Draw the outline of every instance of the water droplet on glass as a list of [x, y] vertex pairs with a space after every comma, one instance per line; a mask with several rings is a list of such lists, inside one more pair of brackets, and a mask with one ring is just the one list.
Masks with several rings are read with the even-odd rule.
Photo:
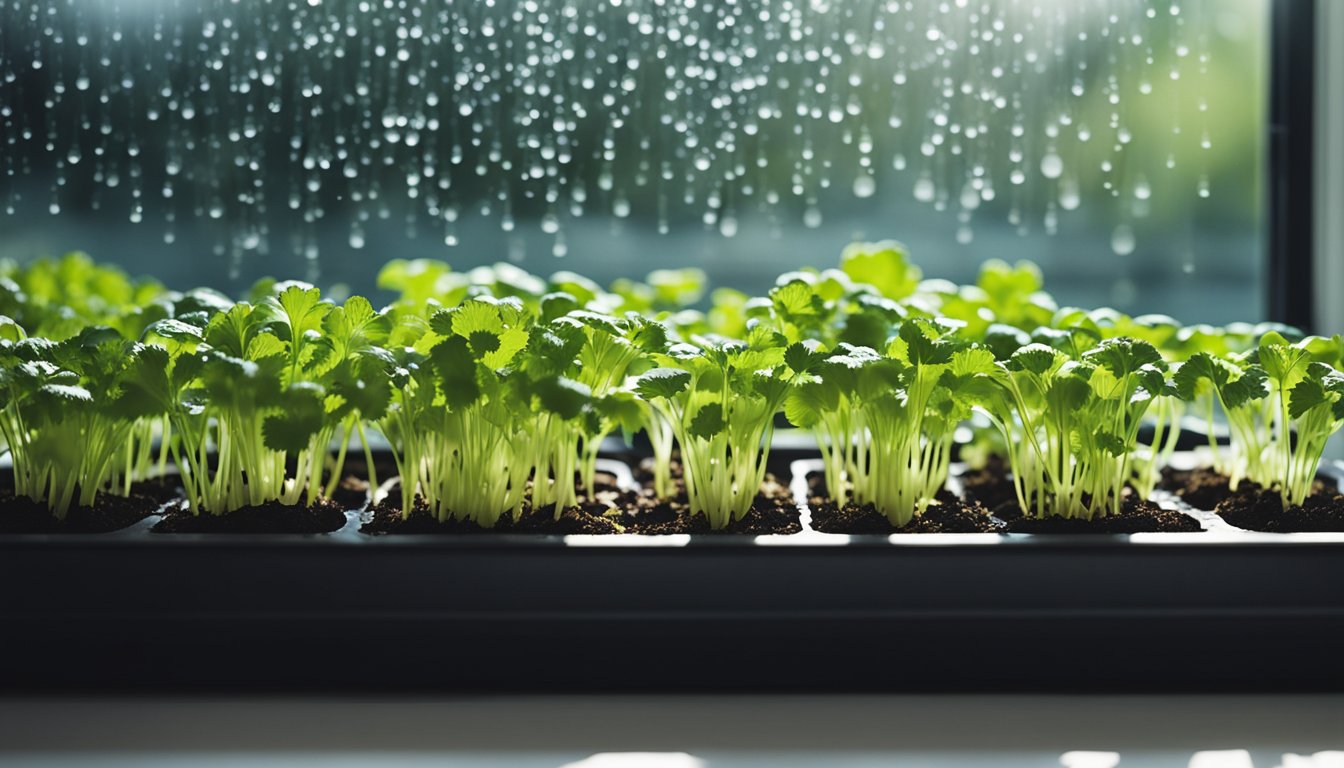
[[1126, 256], [1133, 253], [1136, 247], [1136, 241], [1134, 233], [1131, 227], [1126, 224], [1120, 224], [1115, 227], [1111, 236], [1111, 247], [1114, 253], [1121, 256]]
[[936, 192], [933, 180], [926, 175], [921, 175], [914, 185], [913, 192], [915, 199], [921, 202], [930, 202], [934, 199]]
[[1050, 179], [1057, 179], [1063, 174], [1063, 162], [1059, 155], [1052, 151], [1044, 155], [1040, 162], [1040, 169], [1043, 176]]
[[1060, 183], [1059, 190], [1059, 201], [1060, 207], [1067, 211], [1072, 211], [1078, 208], [1081, 202], [1079, 186], [1077, 181], [1070, 177], [1064, 177]]
[[1150, 199], [1152, 192], [1150, 185], [1144, 177], [1140, 175], [1135, 184], [1133, 192], [1134, 196], [1137, 200], [1144, 201]]
[[968, 211], [974, 210], [978, 208], [981, 202], [981, 195], [972, 182], [968, 181], [963, 185], [959, 198], [959, 201], [962, 208]]
[[803, 214], [803, 222], [806, 227], [815, 229], [821, 226], [823, 219], [821, 210], [815, 205], [809, 205], [805, 210]]

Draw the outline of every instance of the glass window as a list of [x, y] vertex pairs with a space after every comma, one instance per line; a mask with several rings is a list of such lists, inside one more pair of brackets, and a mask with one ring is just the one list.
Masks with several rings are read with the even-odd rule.
[[969, 281], [984, 258], [1035, 259], [1061, 303], [1171, 314], [1186, 322], [1262, 319], [1267, 0], [677, 0], [546, 0], [451, 2], [420, 0], [159, 1], [57, 3], [5, 0], [0, 5], [0, 255], [20, 259], [77, 248], [179, 286], [210, 283], [237, 290], [264, 273], [369, 288], [379, 265], [391, 257], [434, 257], [462, 267], [509, 259], [536, 273], [570, 268], [604, 281], [667, 266], [699, 266], [717, 283], [760, 292], [777, 273], [804, 265], [829, 266], [852, 238], [906, 241], [927, 276]]

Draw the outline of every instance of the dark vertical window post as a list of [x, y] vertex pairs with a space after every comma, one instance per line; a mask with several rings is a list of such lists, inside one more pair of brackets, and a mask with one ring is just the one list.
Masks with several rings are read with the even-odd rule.
[[1269, 315], [1271, 319], [1308, 329], [1314, 324], [1312, 271], [1314, 252], [1313, 203], [1314, 178], [1315, 0], [1275, 0], [1271, 7], [1270, 32], [1270, 108], [1268, 138], [1268, 261]]

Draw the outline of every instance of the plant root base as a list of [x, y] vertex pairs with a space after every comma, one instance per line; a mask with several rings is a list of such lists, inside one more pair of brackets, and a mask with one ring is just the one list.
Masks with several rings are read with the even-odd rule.
[[861, 505], [851, 501], [839, 507], [830, 496], [824, 473], [813, 472], [806, 475], [809, 488], [808, 504], [811, 514], [811, 528], [824, 533], [889, 535], [894, 534], [953, 533], [987, 533], [1002, 532], [1006, 526], [978, 503], [963, 501], [947, 491], [939, 492], [936, 502], [904, 526], [896, 526], [871, 503]]
[[[1171, 492], [1196, 509], [1215, 511], [1219, 504], [1239, 493], [1253, 493], [1262, 490], [1262, 486], [1250, 480], [1242, 480], [1237, 490], [1232, 491], [1229, 477], [1209, 467], [1202, 467], [1192, 470], [1178, 470], [1168, 467], [1162, 469], [1162, 478], [1157, 487]], [[1320, 474], [1313, 482], [1312, 494], [1330, 493], [1337, 488], [1332, 478]]]
[[1156, 487], [1173, 493], [1195, 509], [1212, 510], [1222, 501], [1232, 494], [1229, 478], [1209, 467], [1202, 467], [1191, 470], [1179, 470], [1164, 466], [1161, 470], [1161, 479]]
[[1016, 500], [1016, 492], [1013, 481], [1004, 460], [996, 455], [991, 457], [984, 468], [968, 470], [957, 477], [963, 489], [962, 497], [968, 503], [978, 503], [988, 509], [992, 510], [1005, 503]]
[[64, 520], [59, 520], [53, 515], [45, 502], [38, 502], [26, 497], [16, 497], [9, 491], [0, 496], [0, 534], [90, 534], [107, 533], [126, 528], [155, 513], [161, 506], [161, 502], [149, 495], [136, 493], [133, 485], [133, 494], [128, 497], [100, 494], [91, 507], [77, 507], [70, 509]]
[[1306, 532], [1344, 532], [1344, 496], [1333, 490], [1319, 489], [1301, 505], [1283, 509], [1279, 492], [1257, 489], [1240, 491], [1217, 504], [1216, 513], [1230, 524], [1243, 529], [1275, 533]]
[[422, 534], [455, 535], [518, 533], [564, 535], [583, 534], [587, 535], [630, 534], [656, 535], [717, 533], [751, 535], [796, 533], [802, 531], [799, 512], [787, 488], [768, 476], [747, 515], [719, 531], [712, 530], [704, 515], [691, 515], [682, 482], [674, 480], [676, 499], [659, 500], [648, 487], [637, 491], [621, 490], [614, 485], [614, 478], [599, 474], [596, 491], [590, 496], [582, 496], [579, 505], [565, 510], [557, 520], [552, 506], [538, 511], [527, 505], [517, 521], [505, 514], [493, 528], [484, 528], [472, 521], [452, 519], [440, 522], [432, 516], [423, 501], [417, 498], [410, 517], [401, 519], [401, 495], [394, 493], [371, 509], [372, 516], [359, 530], [370, 535], [395, 534]]
[[684, 534], [767, 535], [800, 533], [802, 529], [800, 512], [790, 490], [768, 473], [751, 507], [743, 518], [732, 521], [722, 529], [714, 530], [705, 516], [692, 514], [681, 475], [674, 470], [673, 486], [675, 497], [671, 500], [659, 500], [648, 486], [636, 494], [626, 494], [621, 505], [622, 515], [631, 532], [651, 535]]
[[150, 530], [157, 534], [190, 533], [224, 534], [327, 533], [340, 529], [346, 524], [345, 506], [331, 499], [321, 498], [311, 506], [297, 505], [291, 506], [273, 502], [242, 508], [226, 514], [216, 515], [203, 511], [200, 515], [194, 515], [181, 503]]
[[941, 494], [938, 500], [904, 526], [895, 526], [870, 503], [862, 506], [850, 501], [838, 509], [834, 500], [827, 497], [809, 497], [813, 529], [827, 533], [862, 534], [987, 533], [1003, 532], [1005, 526], [1004, 522], [992, 516], [979, 504], [968, 504], [949, 494]]
[[1128, 496], [1123, 500], [1120, 514], [1094, 517], [1090, 520], [1079, 518], [1065, 518], [1053, 515], [1043, 518], [1024, 516], [1017, 502], [1013, 501], [1000, 506], [994, 510], [994, 514], [1007, 522], [1009, 533], [1058, 534], [1124, 534], [1154, 532], [1200, 532], [1204, 529], [1196, 519], [1178, 511], [1164, 509], [1154, 502]]
[[334, 489], [330, 498], [333, 501], [344, 509], [357, 510], [363, 509], [368, 504], [370, 489], [368, 481], [352, 474], [346, 474]]

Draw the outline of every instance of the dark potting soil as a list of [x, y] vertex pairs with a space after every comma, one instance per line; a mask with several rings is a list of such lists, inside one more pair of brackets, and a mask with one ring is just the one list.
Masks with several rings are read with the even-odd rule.
[[139, 495], [151, 498], [160, 506], [164, 505], [181, 498], [183, 494], [181, 480], [178, 474], [174, 472], [158, 478], [134, 482], [131, 487], [131, 495]]
[[[370, 479], [366, 460], [362, 453], [352, 452], [346, 456], [344, 464], [344, 477], [333, 492], [331, 498], [349, 510], [363, 510], [369, 501], [370, 487]], [[398, 475], [398, 469], [394, 460], [384, 454], [375, 454], [374, 461], [377, 482], [381, 483]], [[331, 476], [327, 472], [323, 482], [328, 482]]]
[[988, 509], [993, 509], [1004, 503], [1015, 500], [1016, 494], [1014, 484], [1005, 461], [1001, 456], [991, 456], [983, 468], [969, 469], [957, 477], [963, 489], [962, 497], [968, 502], [976, 502]]
[[[516, 520], [505, 512], [493, 528], [485, 528], [473, 521], [450, 517], [441, 523], [421, 497], [415, 498], [410, 516], [402, 518], [402, 490], [398, 487], [391, 490], [387, 497], [370, 508], [371, 517], [361, 525], [360, 532], [371, 535], [402, 534], [462, 535], [497, 533], [545, 533], [562, 535], [577, 534], [613, 534], [623, 532], [610, 514], [608, 505], [593, 502], [581, 495], [581, 505], [564, 510], [557, 519], [553, 505], [540, 510], [526, 504]], [[600, 499], [619, 492], [614, 477], [606, 473], [597, 473], [593, 497]]]
[[[1167, 467], [1161, 470], [1162, 478], [1157, 487], [1173, 493], [1192, 506], [1202, 510], [1214, 510], [1222, 502], [1237, 493], [1260, 491], [1262, 486], [1252, 481], [1243, 480], [1235, 493], [1230, 487], [1229, 477], [1209, 467], [1202, 467], [1191, 470], [1180, 470]], [[1312, 494], [1332, 492], [1337, 487], [1334, 479], [1321, 474], [1313, 481]]]
[[422, 498], [417, 497], [409, 517], [402, 518], [400, 494], [389, 494], [388, 498], [370, 508], [371, 518], [360, 526], [361, 533], [372, 535], [400, 534], [461, 535], [500, 533], [536, 533], [566, 535], [575, 534], [608, 534], [621, 533], [614, 521], [599, 515], [589, 514], [580, 507], [573, 507], [564, 511], [558, 519], [554, 515], [554, 506], [538, 510], [526, 504], [516, 520], [506, 512], [493, 528], [485, 528], [470, 520], [462, 520], [450, 517], [442, 523], [434, 516]]
[[932, 504], [904, 526], [896, 527], [870, 503], [859, 505], [851, 501], [838, 509], [834, 499], [815, 497], [809, 499], [809, 506], [812, 513], [812, 528], [825, 533], [862, 534], [977, 533], [1003, 532], [1005, 525], [977, 503], [968, 504], [949, 493], [939, 495], [937, 503]]
[[[654, 474], [653, 470], [655, 465], [653, 458], [645, 457], [632, 467], [632, 473], [634, 480], [642, 486], [651, 487], [654, 479]], [[669, 465], [669, 474], [674, 483], [679, 486], [683, 482], [684, 472], [679, 453], [675, 451]]]
[[194, 516], [183, 503], [176, 505], [150, 530], [155, 533], [224, 533], [228, 534], [327, 533], [340, 529], [346, 523], [345, 506], [331, 499], [321, 498], [311, 506], [299, 505], [290, 506], [274, 502], [242, 508], [226, 514], [215, 515], [205, 512]]
[[744, 535], [793, 534], [802, 531], [800, 511], [789, 489], [770, 474], [766, 476], [751, 508], [743, 518], [732, 521], [723, 529], [713, 530], [704, 515], [692, 515], [683, 482], [674, 470], [674, 497], [670, 500], [658, 499], [651, 488], [646, 487], [634, 494], [626, 494], [623, 500], [624, 520], [628, 520], [629, 532], [654, 535], [682, 533]]
[[1202, 467], [1191, 470], [1182, 470], [1164, 466], [1161, 470], [1161, 479], [1156, 487], [1173, 493], [1196, 509], [1211, 510], [1232, 493], [1229, 478], [1209, 467]]
[[767, 473], [750, 510], [742, 519], [732, 521], [723, 529], [714, 531], [704, 516], [691, 514], [684, 478], [684, 469], [679, 457], [674, 455], [668, 467], [673, 489], [670, 500], [659, 499], [653, 489], [652, 458], [646, 458], [632, 472], [642, 488], [638, 494], [626, 494], [621, 501], [635, 533], [654, 535], [688, 533], [707, 533], [747, 535], [792, 534], [802, 531], [800, 511], [787, 485], [779, 482], [773, 474]]
[[1321, 489], [1309, 496], [1301, 506], [1293, 506], [1284, 511], [1279, 493], [1272, 490], [1254, 489], [1239, 491], [1220, 502], [1215, 510], [1226, 522], [1243, 529], [1276, 533], [1303, 532], [1344, 532], [1344, 496], [1334, 490]]
[[982, 505], [974, 502], [966, 502], [945, 490], [936, 495], [938, 500], [904, 526], [896, 526], [871, 503], [861, 505], [851, 501], [840, 507], [830, 496], [823, 472], [811, 472], [806, 477], [809, 486], [808, 503], [811, 514], [811, 528], [826, 533], [887, 535], [895, 533], [985, 533], [1002, 532], [1006, 524], [992, 516]]
[[1079, 518], [1065, 518], [1053, 515], [1044, 518], [1026, 517], [1015, 500], [996, 507], [992, 514], [1006, 521], [1009, 533], [1116, 534], [1155, 532], [1201, 532], [1203, 528], [1196, 519], [1177, 511], [1164, 509], [1154, 502], [1139, 499], [1131, 495], [1123, 499], [1120, 513], [1116, 515], [1097, 516], [1090, 520]]
[[580, 505], [563, 511], [557, 520], [553, 506], [539, 510], [526, 506], [517, 521], [506, 513], [493, 528], [483, 528], [471, 521], [450, 519], [441, 523], [431, 515], [424, 502], [417, 498], [409, 518], [401, 519], [401, 495], [395, 491], [371, 509], [372, 518], [359, 529], [368, 534], [469, 534], [494, 533], [593, 534], [635, 534], [654, 535], [696, 533], [757, 534], [795, 533], [801, 530], [798, 510], [787, 489], [768, 476], [748, 515], [720, 531], [713, 531], [703, 515], [691, 515], [682, 484], [676, 483], [677, 495], [673, 500], [659, 500], [648, 487], [635, 491], [618, 489], [614, 477], [600, 473], [594, 494], [581, 496]]
[[127, 497], [100, 493], [91, 507], [75, 507], [70, 510], [64, 520], [59, 520], [53, 515], [45, 502], [38, 502], [26, 497], [17, 497], [6, 491], [0, 498], [0, 533], [13, 534], [75, 534], [108, 533], [128, 527], [153, 514], [161, 508], [161, 503], [151, 496], [135, 493]]
[[[369, 500], [370, 485], [365, 475], [347, 472], [342, 480], [334, 489], [330, 498], [344, 509], [353, 510], [363, 510]], [[324, 478], [324, 482], [329, 481], [329, 476]]]

